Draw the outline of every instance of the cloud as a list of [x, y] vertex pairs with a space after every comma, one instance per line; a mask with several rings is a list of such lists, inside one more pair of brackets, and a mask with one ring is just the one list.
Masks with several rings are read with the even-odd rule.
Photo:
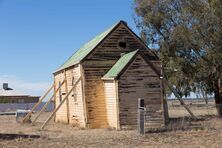
[[[4, 83], [9, 83], [9, 87], [13, 89], [17, 92], [24, 94], [31, 95], [41, 95], [50, 87], [51, 83], [47, 82], [28, 82], [24, 80], [22, 80], [18, 78], [14, 75], [0, 75], [0, 85], [3, 85], [1, 84]], [[1, 86], [0, 86], [1, 89], [2, 86]]]

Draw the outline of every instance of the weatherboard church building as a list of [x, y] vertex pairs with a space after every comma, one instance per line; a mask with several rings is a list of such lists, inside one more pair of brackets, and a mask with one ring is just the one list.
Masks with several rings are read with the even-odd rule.
[[[145, 106], [150, 115], [150, 120], [154, 121], [149, 126], [160, 126], [164, 125], [165, 121], [168, 117], [164, 114], [166, 111], [163, 95], [162, 82], [157, 72], [157, 71], [161, 73], [161, 62], [153, 51], [149, 49], [139, 37], [128, 27], [126, 22], [120, 21], [85, 44], [78, 50], [59, 68], [54, 73], [54, 79], [55, 89], [61, 86], [61, 89], [55, 94], [55, 107], [59, 105], [76, 81], [77, 82], [76, 86], [66, 101], [56, 113], [55, 120], [57, 122], [66, 123], [81, 127], [94, 128], [113, 128], [120, 129], [126, 127], [135, 127], [137, 124], [137, 120], [138, 98], [144, 98]], [[66, 83], [62, 84], [65, 79]]]

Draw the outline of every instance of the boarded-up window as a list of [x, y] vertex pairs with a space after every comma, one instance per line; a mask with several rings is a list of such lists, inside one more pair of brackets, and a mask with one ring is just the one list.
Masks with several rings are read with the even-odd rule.
[[[74, 99], [74, 103], [77, 103], [77, 97], [76, 86], [73, 90], [73, 95], [72, 95]], [[75, 82], [75, 78], [73, 76], [72, 78], [72, 86], [73, 86]]]

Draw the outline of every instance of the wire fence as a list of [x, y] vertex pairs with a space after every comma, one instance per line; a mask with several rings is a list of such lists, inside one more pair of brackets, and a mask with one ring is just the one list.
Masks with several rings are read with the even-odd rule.
[[164, 127], [164, 122], [162, 113], [156, 113], [148, 111], [144, 108], [140, 108], [138, 109], [137, 128], [139, 133], [144, 135], [144, 134], [157, 131], [162, 130]]

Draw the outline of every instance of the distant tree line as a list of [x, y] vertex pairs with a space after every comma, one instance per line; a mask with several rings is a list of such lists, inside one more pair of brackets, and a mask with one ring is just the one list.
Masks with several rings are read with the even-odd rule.
[[9, 100], [3, 96], [0, 96], [0, 103], [9, 103]]

